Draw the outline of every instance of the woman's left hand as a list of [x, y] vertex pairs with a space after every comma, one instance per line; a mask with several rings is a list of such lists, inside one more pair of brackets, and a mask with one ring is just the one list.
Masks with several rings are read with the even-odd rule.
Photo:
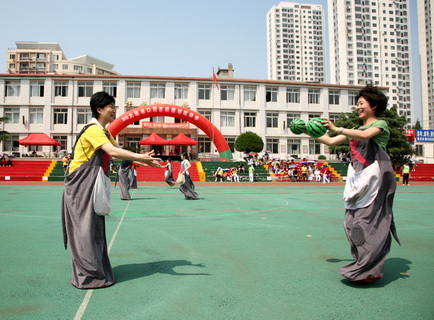
[[322, 123], [326, 128], [327, 126], [327, 129], [333, 132], [337, 132], [339, 129], [340, 128], [336, 127], [332, 121], [326, 118], [320, 118], [323, 120]]

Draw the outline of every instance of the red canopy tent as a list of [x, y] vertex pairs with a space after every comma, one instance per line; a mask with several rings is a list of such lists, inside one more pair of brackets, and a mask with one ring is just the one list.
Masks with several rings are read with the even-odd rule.
[[171, 144], [169, 145], [187, 146], [197, 145], [198, 143], [197, 141], [190, 138], [181, 133], [167, 143]]
[[151, 134], [151, 135], [144, 139], [139, 142], [139, 145], [169, 145], [169, 141], [168, 141], [154, 133]]
[[59, 142], [51, 138], [47, 135], [43, 133], [33, 133], [28, 136], [28, 137], [18, 140], [19, 145], [30, 146], [34, 145], [37, 146], [59, 146], [63, 145]]

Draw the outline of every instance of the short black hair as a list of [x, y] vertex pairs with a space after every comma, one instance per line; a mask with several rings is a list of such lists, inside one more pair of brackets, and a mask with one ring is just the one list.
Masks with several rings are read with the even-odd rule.
[[357, 102], [360, 97], [362, 97], [368, 101], [371, 107], [372, 108], [376, 107], [375, 111], [375, 115], [378, 117], [379, 116], [386, 110], [388, 101], [388, 97], [385, 94], [385, 93], [378, 89], [378, 87], [371, 85], [373, 84], [369, 84], [362, 89], [361, 89], [355, 98], [356, 102]]
[[99, 108], [103, 108], [108, 105], [111, 104], [115, 105], [115, 98], [107, 93], [108, 92], [101, 91], [93, 94], [90, 100], [90, 107], [92, 112], [92, 116], [98, 120], [99, 114], [97, 110]]

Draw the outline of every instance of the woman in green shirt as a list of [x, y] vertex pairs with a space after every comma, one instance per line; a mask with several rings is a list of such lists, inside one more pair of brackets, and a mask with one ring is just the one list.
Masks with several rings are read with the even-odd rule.
[[390, 136], [390, 132], [386, 121], [377, 119], [387, 107], [387, 97], [378, 88], [369, 84], [356, 95], [356, 109], [363, 124], [361, 128], [349, 129], [335, 126], [329, 119], [323, 118], [323, 125], [333, 132], [338, 133], [335, 137], [325, 136], [315, 139], [329, 146], [339, 145], [350, 139], [351, 161], [349, 166], [344, 194], [345, 211], [344, 228], [351, 247], [351, 251], [354, 261], [340, 268], [340, 273], [349, 280], [359, 282], [373, 282], [382, 278], [384, 262], [391, 246], [391, 232], [398, 243], [393, 217], [392, 207], [396, 186], [395, 175], [386, 148]]

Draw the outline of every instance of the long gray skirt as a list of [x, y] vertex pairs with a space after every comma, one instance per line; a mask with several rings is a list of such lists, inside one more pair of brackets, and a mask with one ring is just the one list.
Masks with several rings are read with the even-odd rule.
[[170, 169], [167, 169], [164, 174], [165, 176], [165, 182], [171, 186], [171, 187], [174, 186], [176, 181], [175, 181], [173, 177], [172, 172]]
[[97, 175], [102, 162], [102, 157], [103, 151], [99, 150], [89, 161], [83, 164], [77, 169], [65, 177], [65, 187], [62, 202], [62, 222], [65, 250], [67, 247], [67, 243], [69, 242], [72, 260], [72, 272], [71, 283], [76, 287], [82, 289], [90, 289], [107, 287], [114, 284], [115, 280], [108, 254], [105, 227], [105, 217], [97, 215], [94, 211], [93, 204], [93, 191]]
[[190, 175], [186, 172], [185, 175], [185, 183], [179, 186], [179, 190], [184, 194], [186, 200], [197, 200], [198, 198], [198, 193], [194, 192], [195, 188], [193, 181], [191, 179]]
[[126, 168], [119, 168], [118, 172], [119, 184], [121, 195], [121, 199], [124, 200], [131, 200], [131, 196], [129, 190], [133, 181], [133, 175], [132, 171], [130, 167]]

